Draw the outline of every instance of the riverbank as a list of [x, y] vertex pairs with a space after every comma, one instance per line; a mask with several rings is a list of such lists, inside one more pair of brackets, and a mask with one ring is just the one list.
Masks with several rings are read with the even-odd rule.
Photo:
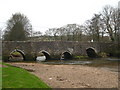
[[48, 88], [46, 89], [51, 90], [50, 87], [39, 78], [32, 74], [21, 68], [19, 68], [13, 67], [8, 64], [2, 63], [0, 63], [0, 66], [3, 68], [0, 68], [2, 71], [0, 74], [2, 79], [1, 80], [2, 84], [0, 84], [0, 86], [1, 86], [3, 90], [5, 89], [5, 90], [9, 88], [10, 89], [15, 88], [13, 89], [18, 88]]
[[40, 78], [46, 83], [53, 88], [117, 88], [118, 86], [118, 72], [114, 72], [103, 68], [96, 67], [92, 67], [80, 65], [50, 65], [38, 63], [8, 63], [14, 66], [20, 67], [25, 69], [29, 71], [33, 74], [34, 74]]

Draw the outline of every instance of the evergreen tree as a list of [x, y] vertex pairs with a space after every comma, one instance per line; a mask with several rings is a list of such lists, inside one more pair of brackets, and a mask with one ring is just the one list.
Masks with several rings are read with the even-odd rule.
[[4, 35], [4, 40], [9, 41], [23, 41], [28, 39], [28, 37], [30, 37], [32, 29], [32, 24], [31, 26], [30, 22], [27, 17], [20, 13], [15, 13], [17, 14], [13, 14], [11, 18], [7, 21], [7, 25]]

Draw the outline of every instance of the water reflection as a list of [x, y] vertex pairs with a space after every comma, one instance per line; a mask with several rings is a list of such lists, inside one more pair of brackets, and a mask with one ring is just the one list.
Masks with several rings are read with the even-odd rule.
[[38, 56], [36, 59], [36, 61], [41, 62], [46, 60], [46, 57], [44, 56]]

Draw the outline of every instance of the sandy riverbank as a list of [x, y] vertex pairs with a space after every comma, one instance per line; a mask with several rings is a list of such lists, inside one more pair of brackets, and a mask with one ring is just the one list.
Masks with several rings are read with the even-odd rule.
[[39, 77], [50, 86], [53, 88], [114, 88], [118, 87], [118, 72], [113, 72], [109, 70], [103, 69], [105, 68], [91, 67], [80, 65], [51, 65], [36, 63], [8, 63], [10, 64], [27, 69], [32, 73]]

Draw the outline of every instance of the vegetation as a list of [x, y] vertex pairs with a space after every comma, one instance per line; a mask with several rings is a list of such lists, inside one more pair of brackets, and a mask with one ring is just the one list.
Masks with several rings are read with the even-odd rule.
[[7, 27], [4, 34], [4, 40], [13, 41], [32, 40], [36, 41], [40, 40], [49, 41], [54, 41], [58, 40], [63, 41], [79, 41], [104, 42], [111, 42], [109, 41], [116, 42], [120, 42], [119, 25], [119, 20], [118, 20], [120, 16], [120, 11], [118, 8], [110, 6], [111, 5], [106, 5], [100, 13], [98, 13], [94, 14], [92, 18], [86, 21], [85, 22], [85, 23], [81, 25], [77, 24], [68, 24], [64, 26], [57, 28], [50, 28], [47, 30], [46, 31], [44, 35], [41, 32], [41, 31], [36, 32], [32, 31], [32, 26], [26, 16], [22, 15], [24, 14], [17, 13], [13, 15], [12, 16], [8, 21], [7, 23]]
[[101, 12], [93, 15], [93, 17], [89, 20], [85, 21], [85, 23], [81, 25], [77, 24], [68, 24], [64, 26], [57, 28], [51, 28], [47, 30], [46, 31], [44, 35], [41, 34], [39, 30], [38, 34], [37, 32], [33, 34], [33, 36], [32, 40], [43, 40], [52, 41], [50, 40], [54, 41], [58, 40], [63, 41], [84, 41], [101, 42], [111, 42], [109, 41], [115, 42], [119, 42], [120, 38], [120, 35], [118, 30], [119, 26], [118, 21], [118, 17], [120, 17], [119, 15], [120, 11], [119, 12], [118, 8], [113, 7], [109, 5], [106, 5]]
[[[2, 68], [0, 66], [0, 90], [2, 87]], [[1, 63], [0, 62], [0, 64], [1, 64]]]
[[16, 55], [21, 56], [21, 54], [20, 53], [16, 51], [16, 52], [11, 53], [12, 55]]
[[29, 21], [27, 17], [22, 14], [18, 13], [12, 15], [12, 17], [8, 20], [7, 25], [7, 29], [6, 27], [5, 32], [3, 36], [4, 40], [12, 41], [16, 41], [31, 40], [31, 41], [34, 40], [38, 41], [39, 40], [50, 41], [54, 41], [58, 40], [63, 41], [83, 41], [100, 42], [111, 42], [109, 41], [116, 42], [120, 42], [120, 36], [119, 27], [119, 23], [120, 11], [118, 8], [110, 6], [111, 5], [106, 5], [100, 13], [98, 13], [94, 14], [92, 18], [86, 21], [85, 22], [85, 23], [81, 25], [77, 24], [68, 24], [64, 26], [57, 28], [50, 28], [47, 30], [46, 31], [44, 35], [39, 31], [36, 32], [32, 31], [32, 26]]
[[14, 14], [13, 14], [11, 18], [8, 20], [6, 29], [3, 38], [4, 36], [4, 40], [9, 41], [22, 41], [27, 40], [27, 39], [30, 35], [32, 28], [32, 26], [29, 21], [27, 17], [22, 14], [18, 13]]
[[31, 74], [25, 70], [20, 68], [9, 66], [11, 65], [7, 65], [7, 67], [3, 67], [2, 70], [3, 75], [2, 73], [2, 80], [3, 78], [2, 83], [2, 87], [5, 88], [49, 88], [49, 89], [51, 88], [47, 85], [41, 80], [37, 77], [32, 74]]
[[75, 56], [72, 58], [79, 59], [88, 59], [88, 56], [84, 56], [80, 55], [82, 56]]
[[109, 55], [108, 54], [104, 52], [100, 52], [98, 53], [99, 57], [105, 58]]

